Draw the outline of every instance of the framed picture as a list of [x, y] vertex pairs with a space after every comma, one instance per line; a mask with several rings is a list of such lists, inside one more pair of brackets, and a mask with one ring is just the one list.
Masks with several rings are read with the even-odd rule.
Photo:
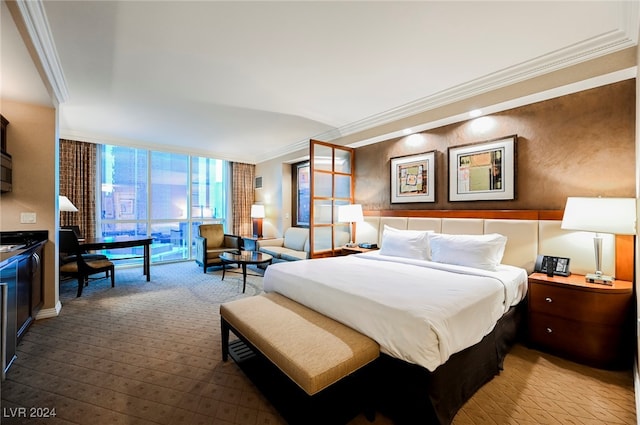
[[516, 161], [516, 146], [517, 134], [503, 138], [479, 143], [448, 148], [449, 176], [449, 201], [514, 200], [516, 193], [515, 189]]
[[435, 202], [435, 151], [399, 157], [391, 158], [391, 172], [390, 176], [391, 198], [391, 203], [434, 202]]

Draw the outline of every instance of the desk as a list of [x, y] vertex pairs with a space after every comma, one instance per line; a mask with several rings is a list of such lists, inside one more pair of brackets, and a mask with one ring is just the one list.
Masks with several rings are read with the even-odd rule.
[[80, 247], [85, 250], [94, 250], [111, 249], [126, 248], [140, 246], [144, 246], [143, 267], [143, 273], [146, 277], [146, 281], [150, 281], [150, 246], [152, 242], [152, 237], [146, 236], [119, 236], [115, 237], [89, 238], [79, 242]]

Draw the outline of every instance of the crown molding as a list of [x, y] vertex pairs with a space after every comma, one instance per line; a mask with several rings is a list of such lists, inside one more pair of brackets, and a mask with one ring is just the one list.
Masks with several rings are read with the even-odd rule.
[[[548, 90], [521, 97], [496, 104], [482, 107], [482, 116], [490, 115], [503, 111], [555, 98], [630, 79], [635, 78], [637, 74], [637, 66], [607, 74]], [[417, 133], [472, 119], [467, 111], [463, 113], [411, 127], [411, 134]], [[387, 140], [407, 136], [403, 128], [389, 133], [379, 135], [371, 138], [348, 144], [349, 147], [355, 148], [377, 143]]]
[[622, 31], [616, 30], [543, 56], [505, 69], [451, 88], [396, 108], [341, 127], [335, 131], [330, 131], [325, 135], [333, 138], [337, 134], [343, 136], [359, 132], [377, 126], [382, 125], [473, 97], [480, 95], [531, 79], [634, 46], [635, 42]]
[[43, 0], [14, 0], [19, 12], [34, 49], [51, 90], [57, 104], [63, 103], [67, 101], [69, 96], [66, 82], [45, 12]]
[[[640, 26], [640, 2], [620, 2], [620, 29], [614, 30], [550, 53], [434, 94], [404, 105], [322, 133], [313, 138], [329, 142], [333, 140], [406, 118], [512, 85], [617, 52], [637, 45]], [[269, 155], [270, 159], [294, 152], [308, 145], [308, 141], [302, 141]]]

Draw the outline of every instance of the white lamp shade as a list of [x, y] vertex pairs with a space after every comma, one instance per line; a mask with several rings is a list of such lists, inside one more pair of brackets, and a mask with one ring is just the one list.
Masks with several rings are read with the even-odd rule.
[[78, 210], [66, 196], [59, 196], [59, 209], [60, 211], [69, 212], [77, 212]]
[[562, 229], [614, 234], [623, 235], [636, 235], [636, 200], [633, 198], [568, 197], [561, 226]]
[[260, 205], [254, 204], [251, 208], [251, 218], [264, 218], [265, 216], [265, 210], [264, 205]]
[[364, 221], [363, 215], [362, 208], [360, 204], [351, 204], [349, 205], [342, 205], [338, 207], [338, 222], [360, 222]]

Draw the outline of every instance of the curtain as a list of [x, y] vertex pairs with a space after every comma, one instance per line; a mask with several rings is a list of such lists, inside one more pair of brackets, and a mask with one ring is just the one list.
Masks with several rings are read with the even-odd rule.
[[233, 235], [248, 235], [252, 234], [251, 206], [254, 201], [254, 193], [255, 165], [231, 162], [232, 174], [232, 196], [231, 200], [232, 208]]
[[97, 148], [96, 144], [60, 139], [59, 168], [59, 194], [67, 197], [77, 208], [79, 212], [61, 212], [61, 226], [68, 225], [78, 225], [83, 236], [96, 236], [96, 206], [95, 201]]

